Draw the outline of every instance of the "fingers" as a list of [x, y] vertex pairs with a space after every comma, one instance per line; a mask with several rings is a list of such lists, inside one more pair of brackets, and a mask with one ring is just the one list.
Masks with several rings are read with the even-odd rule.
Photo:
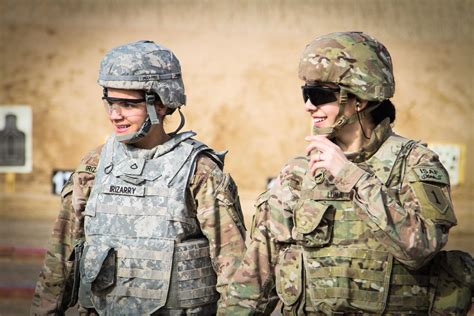
[[318, 169], [325, 168], [325, 163], [322, 161], [312, 161], [314, 162], [310, 162], [309, 167], [310, 167], [310, 171], [312, 176], [315, 176]]
[[335, 147], [336, 145], [325, 137], [326, 136], [322, 136], [318, 135], [319, 136], [309, 136], [305, 137], [305, 140], [309, 142], [308, 146], [306, 148], [306, 154], [309, 155], [312, 151], [316, 149], [323, 152]]
[[318, 169], [323, 168], [330, 172], [332, 175], [336, 175], [344, 166], [348, 162], [347, 158], [339, 146], [328, 139], [324, 136], [318, 135], [313, 136], [308, 136], [304, 139], [309, 142], [308, 146], [306, 148], [306, 153], [309, 158], [309, 167], [313, 177]]
[[314, 164], [314, 163], [323, 161], [325, 158], [324, 154], [320, 151], [314, 151], [309, 158], [310, 160], [310, 164]]
[[325, 168], [326, 166], [324, 153], [318, 150], [317, 150], [310, 154], [309, 161], [309, 166], [311, 174], [314, 176], [318, 168]]

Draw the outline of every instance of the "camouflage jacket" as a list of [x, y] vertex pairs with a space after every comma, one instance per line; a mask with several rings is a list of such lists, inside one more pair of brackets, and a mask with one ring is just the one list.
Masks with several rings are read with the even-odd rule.
[[[362, 221], [366, 231], [365, 235], [374, 248], [387, 252], [399, 264], [410, 269], [418, 269], [431, 259], [447, 243], [448, 229], [457, 223], [452, 210], [449, 184], [440, 184], [435, 187], [438, 197], [443, 199], [446, 215], [442, 220], [433, 219], [433, 214], [439, 213], [428, 201], [422, 186], [415, 186], [413, 176], [423, 169], [440, 171], [447, 182], [447, 174], [434, 152], [419, 144], [415, 144], [404, 159], [397, 192], [386, 186], [364, 162], [377, 151], [393, 132], [386, 122], [379, 126], [369, 145], [357, 155], [347, 156], [351, 162], [336, 176], [327, 176], [337, 189], [340, 196], [334, 196], [334, 201], [341, 200], [341, 195], [350, 197], [351, 208], [357, 210], [350, 215], [357, 216], [353, 220]], [[308, 172], [308, 158], [299, 157], [289, 161], [282, 169], [273, 187], [259, 196], [256, 202], [256, 210], [251, 229], [251, 239], [247, 250], [228, 290], [228, 298], [219, 309], [220, 315], [241, 315], [270, 314], [278, 301], [276, 294], [276, 273], [284, 273], [280, 266], [284, 264], [292, 264], [310, 266], [317, 273], [318, 262], [313, 262], [303, 255], [303, 259], [292, 258], [289, 251], [294, 245], [303, 249], [324, 249], [319, 246], [315, 248], [306, 248], [297, 241], [298, 237], [295, 228], [295, 211], [305, 199], [302, 195], [302, 184]], [[290, 275], [286, 288], [289, 292], [294, 285], [303, 282], [303, 298], [306, 276], [300, 275]], [[318, 226], [309, 236], [325, 235], [324, 227]], [[313, 194], [325, 194], [324, 189], [317, 186]], [[337, 219], [337, 213], [335, 217], [322, 218], [327, 224]], [[347, 241], [339, 240], [337, 244], [350, 246], [350, 237]], [[309, 216], [318, 214], [315, 210], [307, 209]], [[330, 246], [333, 241], [329, 235], [325, 247]]]
[[[196, 161], [196, 170], [189, 183], [189, 192], [187, 200], [188, 208], [196, 210], [196, 215], [203, 233], [209, 241], [212, 264], [217, 275], [217, 290], [223, 299], [229, 281], [240, 261], [239, 259], [245, 248], [245, 228], [236, 185], [229, 174], [225, 174], [215, 162], [205, 154], [200, 154]], [[55, 223], [50, 243], [36, 287], [31, 310], [31, 315], [63, 315], [70, 302], [72, 283], [71, 258], [74, 246], [84, 239], [84, 219], [82, 213], [84, 209], [94, 181], [95, 172], [102, 148], [102, 145], [90, 152], [82, 158], [80, 164], [64, 187], [61, 194], [61, 209]]]

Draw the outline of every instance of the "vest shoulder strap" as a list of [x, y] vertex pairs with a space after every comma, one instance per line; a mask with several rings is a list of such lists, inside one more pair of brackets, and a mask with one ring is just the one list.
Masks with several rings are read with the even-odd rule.
[[227, 150], [218, 152], [214, 150], [205, 144], [195, 139], [191, 138], [184, 141], [184, 142], [194, 147], [194, 155], [193, 159], [196, 159], [198, 154], [204, 154], [210, 158], [218, 165], [221, 170], [225, 167], [224, 166], [225, 157], [228, 152]]
[[398, 135], [393, 134], [386, 140], [375, 154], [367, 161], [372, 165], [376, 175], [382, 182], [388, 186], [391, 186], [397, 183], [402, 179], [405, 167], [406, 159], [412, 149], [417, 143], [416, 141], [408, 139]]

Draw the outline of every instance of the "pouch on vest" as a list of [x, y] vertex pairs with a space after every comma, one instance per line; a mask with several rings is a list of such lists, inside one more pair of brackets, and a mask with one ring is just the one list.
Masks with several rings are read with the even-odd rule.
[[332, 236], [332, 232], [334, 224], [335, 208], [327, 204], [312, 200], [304, 200], [296, 205], [293, 215], [294, 225], [292, 233], [294, 239], [303, 242], [303, 245], [307, 247], [321, 247], [329, 243]]
[[278, 263], [275, 269], [276, 290], [279, 297], [286, 306], [290, 306], [296, 303], [301, 295], [303, 286], [302, 281], [304, 277], [303, 273], [302, 252], [299, 246], [292, 245], [290, 246], [280, 253]]
[[60, 310], [66, 310], [70, 307], [74, 306], [77, 302], [78, 298], [78, 293], [80, 280], [79, 267], [78, 261], [80, 257], [80, 252], [82, 252], [82, 242], [74, 247], [67, 259], [64, 263], [66, 272], [65, 284], [62, 293], [60, 305]]
[[435, 290], [434, 297], [432, 302], [431, 315], [466, 315], [470, 309], [473, 290], [473, 278], [474, 261], [470, 254], [460, 251], [441, 251], [433, 260], [433, 265], [435, 269], [431, 278]]
[[79, 258], [80, 282], [78, 293], [79, 304], [83, 307], [88, 308], [93, 308], [94, 306], [92, 302], [92, 284], [96, 279], [101, 270], [104, 261], [109, 253], [111, 248], [107, 246], [98, 246], [86, 245], [82, 252], [82, 256], [83, 257]]
[[385, 251], [378, 251], [360, 247], [356, 248], [341, 248], [324, 247], [320, 249], [304, 247], [305, 276], [307, 295], [313, 302], [324, 303], [332, 312], [341, 311], [347, 311], [347, 308], [373, 313], [381, 314], [387, 301], [388, 289], [390, 284], [393, 261], [393, 257]]
[[68, 261], [71, 262], [71, 271], [72, 279], [71, 277], [72, 285], [71, 292], [68, 303], [67, 302], [67, 307], [72, 307], [77, 303], [78, 299], [78, 295], [80, 284], [80, 261], [82, 257], [84, 245], [84, 241], [80, 241], [74, 248], [70, 256]]
[[215, 286], [217, 281], [217, 276], [212, 266], [209, 249], [209, 241], [204, 238], [200, 239], [188, 240], [184, 242], [176, 244], [173, 261], [169, 290], [165, 308], [169, 309], [192, 308], [199, 306], [205, 306], [217, 302], [219, 298], [219, 294], [216, 290]]
[[104, 291], [105, 290], [113, 285], [115, 280], [116, 260], [116, 256], [115, 251], [108, 246], [104, 245], [86, 245], [81, 262], [81, 278], [83, 283], [91, 285], [94, 292]]

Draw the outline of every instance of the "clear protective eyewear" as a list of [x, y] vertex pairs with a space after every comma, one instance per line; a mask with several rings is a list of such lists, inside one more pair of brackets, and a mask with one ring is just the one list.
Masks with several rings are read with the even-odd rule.
[[146, 99], [132, 99], [120, 98], [108, 97], [104, 96], [102, 98], [105, 110], [110, 115], [112, 112], [114, 110], [121, 115], [127, 116], [138, 115], [146, 109]]

